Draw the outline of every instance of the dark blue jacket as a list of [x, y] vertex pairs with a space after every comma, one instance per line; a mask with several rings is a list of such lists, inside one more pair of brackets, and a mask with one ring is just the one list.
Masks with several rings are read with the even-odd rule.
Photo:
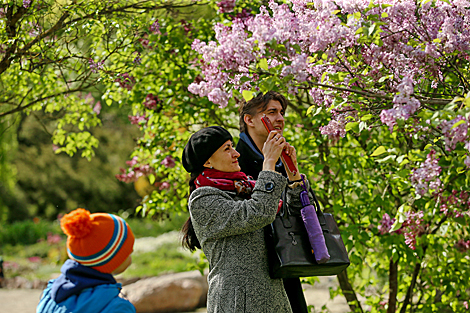
[[111, 274], [105, 274], [71, 260], [67, 260], [64, 264], [61, 269], [62, 274], [56, 279], [49, 282], [42, 296], [37, 308], [37, 313], [131, 313], [135, 313], [136, 311], [133, 305], [127, 300], [120, 298], [119, 295], [121, 288], [121, 284], [116, 282], [114, 278]]

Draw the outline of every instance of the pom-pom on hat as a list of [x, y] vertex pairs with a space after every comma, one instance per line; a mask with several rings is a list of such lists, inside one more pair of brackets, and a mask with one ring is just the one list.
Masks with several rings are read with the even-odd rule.
[[93, 268], [103, 273], [111, 273], [121, 265], [133, 251], [134, 240], [134, 236], [128, 224], [121, 218], [113, 214], [101, 213], [90, 214], [90, 212], [84, 209], [77, 209], [62, 217], [61, 222], [61, 228], [67, 236], [67, 251], [70, 258], [85, 266]]
[[225, 128], [218, 126], [210, 126], [202, 129], [193, 134], [190, 138], [184, 149], [182, 158], [183, 166], [187, 172], [192, 173], [202, 172], [204, 169], [204, 164], [212, 155], [215, 152], [228, 140], [233, 140], [231, 135]]

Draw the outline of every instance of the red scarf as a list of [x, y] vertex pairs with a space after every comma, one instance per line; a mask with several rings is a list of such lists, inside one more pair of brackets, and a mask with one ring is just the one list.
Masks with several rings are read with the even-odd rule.
[[195, 182], [196, 188], [207, 186], [214, 187], [221, 190], [228, 191], [234, 191], [238, 195], [249, 199], [252, 193], [256, 182], [249, 176], [242, 172], [224, 172], [214, 169], [206, 169], [196, 178]]
[[[218, 170], [212, 169], [206, 169], [196, 178], [195, 182], [196, 188], [204, 186], [208, 186], [216, 188], [221, 190], [228, 191], [234, 191], [238, 195], [245, 198], [250, 199], [256, 182], [249, 176], [242, 172], [223, 172]], [[282, 205], [282, 200], [281, 199], [278, 206], [278, 213]]]

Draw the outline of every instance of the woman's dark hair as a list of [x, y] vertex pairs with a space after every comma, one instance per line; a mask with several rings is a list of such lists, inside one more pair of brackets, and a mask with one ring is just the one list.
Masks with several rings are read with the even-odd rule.
[[285, 113], [288, 104], [288, 100], [281, 94], [277, 92], [273, 91], [269, 91], [264, 94], [261, 92], [255, 97], [248, 102], [244, 102], [240, 105], [239, 110], [239, 127], [240, 132], [246, 132], [246, 124], [244, 120], [244, 115], [248, 114], [252, 116], [256, 115], [260, 111], [264, 111], [271, 100], [278, 101], [281, 105]]
[[[201, 249], [201, 246], [197, 237], [194, 230], [192, 223], [190, 216], [183, 226], [181, 230], [183, 234], [182, 242], [182, 246], [185, 248], [189, 249], [191, 251], [195, 251], [197, 247], [198, 248]], [[189, 192], [190, 196], [191, 194], [196, 188], [196, 186], [194, 182], [196, 179], [200, 174], [201, 173], [191, 173], [191, 175], [189, 183], [190, 189], [189, 188], [190, 194]]]

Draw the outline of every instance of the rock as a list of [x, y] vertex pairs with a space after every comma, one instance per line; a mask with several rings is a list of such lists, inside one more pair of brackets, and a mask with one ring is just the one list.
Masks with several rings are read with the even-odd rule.
[[19, 276], [11, 278], [5, 280], [5, 287], [9, 289], [20, 289], [18, 288], [25, 289], [32, 289], [33, 287], [33, 283], [27, 279]]
[[208, 284], [206, 276], [201, 275], [199, 271], [186, 272], [142, 279], [134, 283], [125, 286], [122, 291], [125, 297], [135, 306], [138, 313], [177, 312], [188, 311], [192, 311], [198, 307], [205, 306], [207, 299]]

